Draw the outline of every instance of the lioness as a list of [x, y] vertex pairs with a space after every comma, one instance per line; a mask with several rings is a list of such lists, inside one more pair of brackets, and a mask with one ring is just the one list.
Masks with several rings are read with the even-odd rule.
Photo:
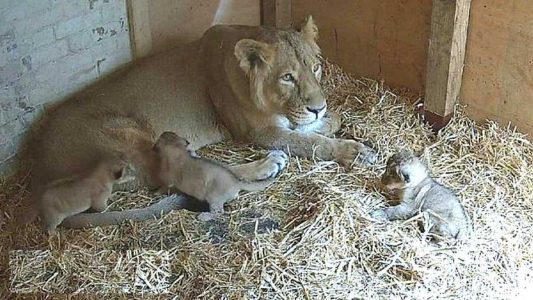
[[402, 150], [389, 158], [387, 162], [387, 166], [385, 171], [381, 178], [381, 182], [387, 190], [399, 193], [400, 205], [377, 210], [372, 213], [373, 217], [380, 219], [394, 220], [410, 218], [420, 212], [429, 212], [429, 233], [433, 234], [433, 240], [439, 240], [442, 238], [456, 238], [463, 241], [471, 232], [471, 226], [469, 217], [460, 202], [451, 190], [433, 180], [429, 175], [427, 167], [411, 152], [407, 150]]
[[[168, 188], [174, 188], [201, 201], [206, 201], [209, 205], [209, 212], [204, 212], [199, 215], [199, 219], [203, 221], [207, 221], [217, 217], [224, 212], [224, 203], [232, 199], [236, 198], [241, 190], [250, 191], [261, 191], [273, 183], [273, 180], [264, 180], [253, 182], [247, 182], [240, 179], [228, 169], [220, 164], [207, 159], [198, 157], [195, 152], [187, 149], [189, 142], [185, 139], [172, 132], [164, 132], [160, 136], [154, 146], [154, 150], [160, 157], [159, 180]], [[285, 155], [281, 150], [279, 155]], [[285, 165], [280, 165], [281, 170]]]
[[[88, 88], [48, 111], [29, 146], [33, 161], [31, 192], [34, 198], [42, 194], [44, 186], [51, 181], [71, 176], [87, 170], [108, 154], [120, 154], [136, 143], [124, 143], [122, 138], [107, 134], [101, 129], [115, 118], [141, 120], [157, 135], [165, 131], [172, 131], [190, 141], [192, 149], [231, 138], [256, 144], [271, 149], [284, 149], [297, 156], [333, 160], [349, 166], [356, 158], [363, 163], [373, 163], [376, 159], [375, 151], [356, 141], [328, 137], [340, 128], [340, 117], [336, 114], [327, 112], [326, 100], [319, 83], [322, 73], [319, 57], [320, 50], [316, 43], [317, 28], [310, 16], [299, 31], [259, 27], [219, 25], [208, 29], [201, 39], [179, 48], [174, 48], [132, 63], [129, 67]], [[234, 174], [246, 181], [267, 179], [278, 173], [280, 156], [270, 155], [263, 160], [231, 167]], [[120, 126], [127, 127], [127, 122], [116, 123], [116, 131], [120, 132]], [[103, 222], [100, 216], [90, 224], [97, 225]]]

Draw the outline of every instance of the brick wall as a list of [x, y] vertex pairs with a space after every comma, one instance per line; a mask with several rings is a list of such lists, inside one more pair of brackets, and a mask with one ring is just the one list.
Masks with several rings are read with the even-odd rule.
[[131, 60], [131, 56], [125, 0], [0, 0], [0, 172], [4, 173], [12, 168], [17, 156], [16, 152], [23, 137], [30, 124], [46, 105], [66, 97], [119, 66]]

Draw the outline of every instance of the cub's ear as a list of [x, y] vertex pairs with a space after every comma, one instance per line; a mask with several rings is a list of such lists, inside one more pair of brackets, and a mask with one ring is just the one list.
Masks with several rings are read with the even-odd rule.
[[317, 40], [318, 36], [318, 29], [314, 22], [313, 18], [310, 14], [304, 22], [301, 27], [300, 31], [303, 35], [305, 40], [311, 43], [313, 43]]
[[265, 43], [250, 39], [242, 39], [236, 43], [234, 53], [239, 62], [241, 68], [247, 75], [256, 67], [263, 65], [270, 66], [274, 60], [275, 52], [275, 46], [270, 44]]

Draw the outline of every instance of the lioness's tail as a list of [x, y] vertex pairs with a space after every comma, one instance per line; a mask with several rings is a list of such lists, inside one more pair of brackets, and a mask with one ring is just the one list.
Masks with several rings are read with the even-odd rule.
[[99, 213], [82, 213], [66, 218], [60, 225], [69, 228], [81, 228], [101, 226], [116, 225], [128, 220], [137, 221], [143, 221], [151, 219], [156, 219], [174, 210], [186, 208], [188, 200], [187, 196], [174, 194], [164, 198], [158, 202], [150, 206], [144, 208], [121, 211], [115, 211]]

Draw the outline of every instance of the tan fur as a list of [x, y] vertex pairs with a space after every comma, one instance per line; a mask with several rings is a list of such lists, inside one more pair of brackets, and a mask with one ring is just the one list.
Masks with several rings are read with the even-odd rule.
[[[273, 183], [273, 179], [269, 179], [255, 182], [244, 182], [228, 169], [220, 164], [210, 160], [198, 157], [193, 151], [187, 149], [189, 142], [182, 138], [171, 132], [163, 132], [159, 138], [154, 149], [160, 156], [160, 178], [165, 187], [176, 189], [201, 201], [209, 202], [210, 212], [200, 213], [199, 218], [205, 221], [212, 219], [223, 213], [223, 207], [224, 203], [237, 197], [240, 191], [261, 191]], [[280, 170], [285, 167], [281, 165]]]
[[[376, 158], [375, 152], [362, 144], [352, 140], [328, 138], [340, 128], [340, 116], [326, 111], [326, 100], [319, 84], [321, 73], [318, 47], [315, 42], [316, 25], [310, 17], [300, 31], [257, 27], [221, 25], [212, 27], [198, 41], [145, 58], [61, 103], [47, 113], [30, 144], [33, 159], [32, 182], [32, 193], [37, 199], [49, 182], [84, 172], [99, 162], [102, 157], [119, 154], [131, 157], [130, 163], [138, 170], [151, 163], [142, 161], [144, 150], [134, 148], [140, 145], [129, 131], [139, 130], [145, 134], [151, 131], [157, 136], [165, 131], [172, 131], [190, 141], [192, 149], [231, 138], [253, 143], [271, 149], [288, 149], [293, 155], [337, 161], [349, 165], [356, 159], [364, 163], [373, 163]], [[278, 172], [277, 162], [280, 158], [275, 155], [256, 162], [231, 168], [238, 177], [252, 181], [266, 178]], [[109, 126], [115, 133], [109, 134]]]
[[392, 191], [399, 195], [400, 201], [399, 205], [375, 211], [371, 214], [377, 218], [385, 218], [389, 220], [406, 219], [411, 217], [421, 212], [429, 212], [429, 231], [437, 241], [442, 238], [456, 238], [462, 240], [466, 239], [469, 235], [471, 231], [471, 225], [469, 217], [457, 198], [451, 190], [435, 182], [429, 175], [427, 167], [415, 156], [409, 151], [403, 150], [388, 159], [386, 169], [381, 178], [381, 182], [387, 190]]
[[43, 222], [46, 229], [50, 234], [54, 233], [56, 228], [66, 217], [83, 212], [90, 208], [96, 211], [101, 212], [107, 208], [107, 201], [111, 194], [114, 182], [119, 179], [122, 175], [125, 164], [121, 162], [105, 161], [96, 166], [92, 172], [71, 178], [58, 180], [47, 185], [42, 197], [39, 202], [38, 209]]

